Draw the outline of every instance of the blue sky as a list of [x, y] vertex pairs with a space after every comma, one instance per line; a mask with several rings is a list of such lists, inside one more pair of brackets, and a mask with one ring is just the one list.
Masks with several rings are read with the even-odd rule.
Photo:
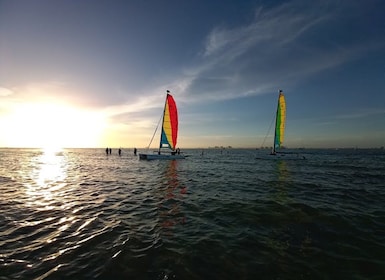
[[250, 147], [271, 146], [273, 131], [268, 132], [274, 117], [279, 88], [284, 91], [287, 102], [287, 119], [285, 145], [291, 147], [385, 147], [385, 2], [381, 0], [359, 1], [215, 1], [171, 1], [23, 0], [0, 0], [0, 146], [22, 147], [55, 145], [67, 147], [147, 147], [161, 115], [166, 90], [170, 90], [177, 102], [179, 111], [179, 135], [178, 144], [181, 148], [219, 146]]

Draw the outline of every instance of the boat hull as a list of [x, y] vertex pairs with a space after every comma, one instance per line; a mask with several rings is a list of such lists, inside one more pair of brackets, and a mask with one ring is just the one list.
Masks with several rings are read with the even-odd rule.
[[159, 154], [153, 153], [155, 154], [145, 154], [139, 153], [139, 159], [142, 160], [170, 160], [185, 159], [185, 156], [180, 154], [174, 154], [176, 155], [170, 154]]

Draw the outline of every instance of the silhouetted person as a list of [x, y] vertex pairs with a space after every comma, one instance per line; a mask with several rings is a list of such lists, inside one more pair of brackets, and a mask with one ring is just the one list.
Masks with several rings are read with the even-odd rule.
[[118, 151], [119, 155], [120, 157], [121, 155], [121, 151], [120, 147]]
[[138, 149], [134, 148], [134, 155], [137, 155], [137, 150]]
[[109, 151], [108, 146], [106, 149], [106, 155], [108, 155]]
[[112, 152], [112, 150], [113, 149], [109, 148], [109, 152], [110, 156]]

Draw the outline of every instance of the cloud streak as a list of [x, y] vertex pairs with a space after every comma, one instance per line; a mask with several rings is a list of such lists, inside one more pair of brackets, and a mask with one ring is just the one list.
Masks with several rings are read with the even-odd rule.
[[0, 87], [0, 97], [4, 97], [9, 96], [13, 94], [13, 91], [10, 89], [2, 87]]
[[[322, 37], [327, 33], [332, 33], [331, 37], [338, 37], [329, 22], [338, 21], [342, 8], [331, 5], [323, 5], [322, 1], [309, 4], [298, 1], [293, 1], [271, 9], [258, 8], [253, 21], [246, 25], [234, 27], [215, 27], [208, 36], [201, 57], [202, 64], [188, 71], [191, 75], [189, 85], [186, 89], [193, 95], [206, 99], [221, 100], [261, 94], [271, 91], [275, 92], [280, 87], [286, 88], [300, 82], [309, 76], [314, 75], [327, 69], [333, 68], [355, 59], [368, 51], [381, 47], [385, 43], [371, 41], [359, 42], [329, 41]], [[320, 43], [312, 43], [314, 39]]]

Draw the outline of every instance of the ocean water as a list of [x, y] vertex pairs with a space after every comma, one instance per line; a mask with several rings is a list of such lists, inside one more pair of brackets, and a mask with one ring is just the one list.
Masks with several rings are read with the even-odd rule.
[[112, 155], [106, 156], [103, 149], [69, 149], [53, 152], [36, 149], [0, 149], [0, 279], [286, 279], [385, 279], [385, 150], [302, 150], [307, 160], [263, 160], [256, 157], [269, 152], [264, 150], [219, 149], [203, 150], [184, 150], [190, 157], [177, 161], [139, 161], [129, 149], [124, 149], [121, 158], [114, 149]]

